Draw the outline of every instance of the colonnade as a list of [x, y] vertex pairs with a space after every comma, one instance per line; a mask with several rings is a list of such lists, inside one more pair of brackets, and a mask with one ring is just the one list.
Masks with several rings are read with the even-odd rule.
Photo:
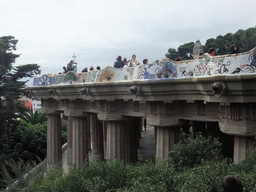
[[[102, 160], [107, 159], [116, 159], [124, 161], [127, 164], [136, 162], [138, 160], [137, 155], [137, 150], [140, 146], [140, 142], [142, 127], [142, 117], [126, 117], [121, 119], [115, 120], [100, 121], [98, 118], [96, 113], [84, 113], [80, 115], [69, 115], [67, 125], [67, 167], [71, 167], [74, 165], [78, 168], [83, 167], [88, 160], [88, 151], [90, 150]], [[167, 126], [155, 126], [155, 130], [156, 158], [168, 158], [169, 152], [174, 149], [174, 145], [178, 143], [180, 135], [180, 128], [183, 128], [185, 132], [189, 132], [191, 126], [192, 128], [190, 131], [197, 132], [201, 131], [204, 136], [218, 137], [223, 134], [224, 147], [230, 147], [229, 150], [233, 157], [235, 163], [239, 163], [246, 158], [248, 152], [253, 151], [254, 137], [248, 137], [237, 135], [232, 136], [231, 140], [227, 140], [228, 135], [221, 133], [218, 122], [188, 121], [183, 121], [186, 123]], [[61, 166], [61, 159], [62, 155], [61, 144], [61, 136], [60, 113], [52, 113], [48, 115], [47, 144], [47, 163], [48, 167], [57, 166]]]

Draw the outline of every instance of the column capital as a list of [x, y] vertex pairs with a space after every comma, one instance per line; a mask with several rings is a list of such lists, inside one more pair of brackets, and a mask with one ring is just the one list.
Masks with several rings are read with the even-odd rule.
[[219, 121], [220, 130], [224, 133], [227, 134], [231, 135], [248, 136], [255, 136], [256, 132], [255, 125], [255, 121], [251, 120], [247, 120], [233, 121], [229, 119], [225, 119], [224, 121]]
[[80, 109], [76, 109], [71, 108], [67, 109], [64, 111], [64, 113], [67, 117], [68, 116], [74, 117], [85, 116], [89, 115], [89, 114], [84, 112]]
[[121, 121], [128, 120], [126, 117], [119, 113], [114, 113], [100, 112], [97, 116], [99, 120], [104, 121]]
[[186, 120], [183, 120], [176, 117], [165, 115], [150, 115], [150, 113], [147, 117], [147, 120], [148, 124], [153, 125], [151, 126], [162, 127], [175, 127], [185, 125], [188, 123]]

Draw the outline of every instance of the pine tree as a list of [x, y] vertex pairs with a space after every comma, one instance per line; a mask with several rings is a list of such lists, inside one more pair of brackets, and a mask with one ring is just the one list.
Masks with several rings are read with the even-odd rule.
[[16, 50], [16, 45], [18, 41], [12, 36], [4, 36], [0, 38], [0, 136], [6, 134], [6, 127], [9, 122], [15, 117], [15, 113], [23, 111], [24, 109], [21, 102], [17, 101], [23, 93], [24, 95], [24, 89], [27, 81], [22, 81], [22, 78], [31, 77], [36, 74], [40, 74], [40, 69], [39, 65], [35, 64], [29, 64], [16, 66], [12, 66], [15, 61], [15, 59], [19, 57], [19, 55], [12, 52]]

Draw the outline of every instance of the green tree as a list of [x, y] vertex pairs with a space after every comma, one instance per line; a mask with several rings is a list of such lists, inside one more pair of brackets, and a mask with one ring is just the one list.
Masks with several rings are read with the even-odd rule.
[[190, 43], [186, 43], [184, 44], [179, 46], [178, 49], [179, 56], [184, 60], [187, 59], [193, 59], [193, 48], [195, 44], [193, 43], [195, 42], [188, 42]]
[[38, 123], [43, 123], [47, 121], [47, 117], [46, 114], [44, 114], [40, 112], [36, 111], [33, 114], [33, 110], [32, 112], [31, 110], [27, 112], [23, 112], [20, 116], [20, 118], [28, 123], [31, 123], [33, 125], [40, 124]]
[[175, 60], [178, 56], [178, 51], [174, 48], [169, 48], [168, 51], [169, 52], [165, 54], [166, 57], [172, 59], [170, 60]]
[[17, 101], [24, 92], [25, 85], [27, 81], [22, 81], [22, 78], [31, 77], [35, 74], [40, 74], [39, 65], [35, 64], [30, 64], [15, 66], [13, 64], [15, 60], [19, 55], [12, 52], [16, 50], [16, 45], [18, 41], [12, 36], [4, 36], [0, 38], [0, 136], [5, 135], [6, 133], [6, 127], [7, 123], [11, 121], [15, 117], [15, 113], [23, 110], [24, 108], [21, 102]]

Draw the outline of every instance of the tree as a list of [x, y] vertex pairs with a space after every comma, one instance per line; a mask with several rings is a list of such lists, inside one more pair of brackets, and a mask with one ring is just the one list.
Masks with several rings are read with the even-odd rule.
[[[256, 45], [256, 28], [252, 27], [245, 30], [239, 29], [236, 33], [232, 34], [233, 33], [228, 33], [224, 36], [220, 35], [215, 38], [217, 39], [213, 38], [207, 39], [204, 48], [204, 52], [208, 52], [209, 48], [214, 48], [216, 52], [217, 55], [221, 55], [230, 54], [230, 46], [234, 44], [238, 49], [239, 51], [244, 52], [248, 51], [255, 47]], [[175, 58], [179, 56], [183, 59], [192, 59], [193, 57], [193, 50], [194, 44], [195, 43], [191, 42], [190, 43], [186, 43], [178, 47], [178, 51], [174, 48], [170, 48], [166, 54], [166, 57], [170, 58], [175, 61]]]
[[188, 42], [190, 43], [186, 43], [184, 44], [179, 46], [178, 49], [179, 57], [180, 55], [181, 59], [185, 60], [186, 59], [193, 59], [193, 48], [195, 44], [193, 43], [195, 42]]
[[30, 110], [30, 111], [22, 113], [20, 116], [20, 118], [28, 123], [31, 123], [33, 125], [39, 124], [40, 122], [40, 124], [46, 122], [47, 120], [47, 115], [40, 112], [36, 111], [33, 113], [34, 112]]
[[40, 69], [39, 65], [35, 64], [29, 64], [17, 66], [14, 67], [13, 64], [16, 61], [14, 60], [20, 56], [11, 52], [16, 50], [16, 45], [18, 41], [12, 36], [4, 36], [0, 38], [0, 136], [6, 134], [6, 127], [7, 123], [11, 121], [15, 117], [15, 113], [23, 111], [24, 107], [23, 107], [21, 102], [17, 101], [24, 92], [25, 85], [27, 81], [22, 81], [22, 78], [31, 77], [36, 74], [40, 74]]
[[169, 48], [168, 51], [169, 52], [165, 54], [166, 57], [172, 59], [170, 60], [175, 60], [178, 56], [178, 51], [174, 48]]

